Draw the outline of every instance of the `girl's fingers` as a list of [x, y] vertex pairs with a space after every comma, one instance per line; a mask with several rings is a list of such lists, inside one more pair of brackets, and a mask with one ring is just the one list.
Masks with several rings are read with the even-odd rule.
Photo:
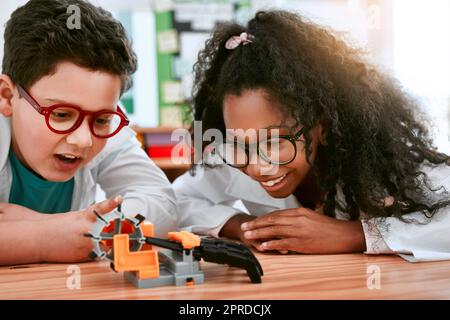
[[264, 247], [263, 249], [260, 243], [256, 244], [254, 246], [258, 251], [263, 252], [264, 251]]
[[295, 224], [298, 217], [298, 215], [274, 215], [270, 216], [264, 216], [248, 222], [241, 224], [241, 231], [248, 231], [272, 226], [276, 225], [281, 226], [289, 226]]
[[249, 239], [247, 240], [266, 239], [280, 238], [289, 237], [294, 237], [298, 230], [294, 230], [290, 225], [280, 225], [282, 226], [276, 225], [278, 226], [272, 226], [260, 228], [244, 232], [244, 238]]
[[261, 244], [261, 248], [264, 250], [277, 250], [281, 252], [282, 253], [288, 253], [290, 249], [291, 251], [292, 249], [292, 243], [293, 239], [288, 238], [284, 238], [286, 239], [272, 240], [268, 241]]
[[241, 230], [243, 231], [250, 230], [277, 224], [280, 225], [284, 224], [282, 219], [283, 218], [296, 218], [304, 216], [308, 216], [311, 212], [311, 210], [304, 208], [297, 208], [295, 209], [278, 210], [257, 218], [251, 221], [241, 224]]

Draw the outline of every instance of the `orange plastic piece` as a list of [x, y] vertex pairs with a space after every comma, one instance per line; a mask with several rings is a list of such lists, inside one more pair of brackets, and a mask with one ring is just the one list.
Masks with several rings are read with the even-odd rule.
[[132, 271], [137, 272], [138, 279], [156, 278], [160, 276], [158, 254], [155, 250], [131, 252], [129, 250], [129, 238], [128, 234], [118, 234], [114, 236], [114, 269], [119, 272]]
[[[153, 237], [154, 235], [154, 228], [153, 224], [147, 223], [149, 224], [142, 224], [140, 227], [144, 236], [147, 237]], [[141, 250], [153, 250], [152, 245], [145, 243], [143, 245]]]
[[[129, 234], [134, 232], [134, 227], [131, 223], [126, 220], [123, 220], [121, 226], [121, 234]], [[102, 233], [113, 233], [115, 228], [115, 221], [111, 221], [109, 225], [103, 228]], [[113, 240], [103, 240], [101, 241], [106, 247], [111, 248], [113, 245]]]
[[169, 232], [168, 235], [169, 240], [171, 240], [176, 241], [181, 243], [184, 249], [192, 249], [198, 246], [200, 246], [200, 238], [196, 235], [192, 233], [186, 231], [182, 231], [180, 232]]
[[149, 224], [151, 223], [147, 224], [142, 224], [141, 227], [142, 232], [145, 237], [153, 237], [154, 235], [154, 229], [153, 224]]
[[188, 281], [186, 282], [186, 286], [194, 286], [194, 281], [192, 280], [193, 281]]

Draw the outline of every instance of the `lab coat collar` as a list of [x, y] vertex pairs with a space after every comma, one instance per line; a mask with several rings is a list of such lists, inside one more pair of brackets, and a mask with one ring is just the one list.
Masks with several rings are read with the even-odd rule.
[[5, 117], [2, 115], [0, 115], [0, 171], [2, 171], [5, 167], [8, 157], [11, 141], [11, 124], [10, 119]]

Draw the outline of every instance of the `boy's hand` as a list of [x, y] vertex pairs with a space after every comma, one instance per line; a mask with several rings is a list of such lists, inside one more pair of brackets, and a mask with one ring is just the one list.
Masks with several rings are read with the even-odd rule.
[[21, 220], [19, 221], [28, 220], [35, 220], [37, 221], [46, 219], [52, 216], [48, 214], [43, 214], [27, 208], [19, 205], [7, 203], [0, 203], [0, 222], [16, 220]]
[[365, 239], [361, 223], [360, 221], [345, 221], [336, 219], [305, 208], [299, 208], [295, 209], [291, 209], [276, 211], [246, 223], [241, 226], [245, 238], [249, 240], [273, 239], [268, 241], [264, 241], [257, 249], [262, 251], [269, 250], [274, 250], [283, 251], [288, 250], [303, 253], [316, 254], [362, 252], [365, 251]]
[[44, 221], [40, 240], [40, 260], [50, 262], [76, 262], [87, 261], [89, 253], [93, 250], [92, 239], [83, 235], [89, 233], [96, 220], [96, 216], [94, 210], [100, 215], [108, 213], [116, 209], [118, 205], [122, 203], [122, 199], [119, 195], [118, 197], [108, 199], [102, 202], [94, 204], [85, 210], [56, 215], [55, 218]]

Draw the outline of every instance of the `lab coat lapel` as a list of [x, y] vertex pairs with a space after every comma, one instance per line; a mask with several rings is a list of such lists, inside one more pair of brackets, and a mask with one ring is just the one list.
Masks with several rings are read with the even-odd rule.
[[2, 171], [5, 167], [8, 160], [8, 156], [11, 143], [11, 126], [10, 119], [0, 115], [0, 171]]
[[11, 128], [10, 119], [0, 115], [0, 202], [7, 203], [9, 199], [9, 195], [12, 181], [12, 177], [11, 170], [8, 164], [8, 157], [11, 141]]

